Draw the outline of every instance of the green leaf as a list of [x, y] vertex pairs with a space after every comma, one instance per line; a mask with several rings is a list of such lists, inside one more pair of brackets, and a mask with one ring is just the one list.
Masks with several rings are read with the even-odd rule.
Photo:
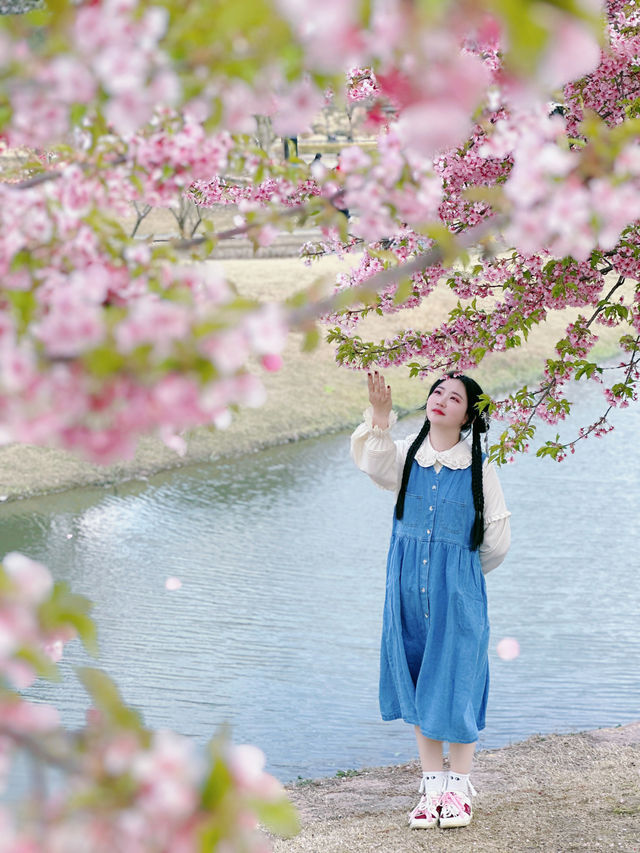
[[396, 291], [394, 295], [394, 303], [399, 305], [407, 301], [413, 293], [413, 282], [409, 279], [404, 279], [399, 282], [398, 283]]
[[461, 254], [462, 249], [451, 232], [445, 225], [437, 223], [433, 223], [427, 225], [420, 229], [421, 232], [435, 241], [438, 245], [442, 254], [442, 261], [444, 266], [452, 266]]
[[85, 355], [83, 359], [85, 365], [89, 372], [98, 378], [102, 379], [115, 374], [122, 370], [126, 363], [126, 358], [113, 347], [103, 346], [95, 349]]
[[476, 406], [479, 412], [483, 412], [488, 408], [490, 412], [492, 403], [491, 397], [487, 394], [482, 393], [478, 398]]
[[267, 802], [256, 799], [249, 800], [249, 804], [254, 810], [260, 822], [271, 832], [282, 837], [292, 837], [300, 831], [300, 821], [297, 810], [287, 798], [283, 798], [274, 802]]
[[77, 670], [78, 677], [89, 694], [95, 706], [104, 713], [108, 720], [121, 729], [128, 729], [139, 732], [145, 730], [140, 713], [126, 705], [122, 699], [116, 685], [108, 675], [99, 669], [86, 667], [82, 667]]
[[462, 191], [461, 195], [468, 200], [474, 202], [483, 202], [490, 206], [496, 210], [502, 210], [505, 206], [506, 202], [503, 188], [496, 186], [486, 186], [481, 185], [466, 188]]
[[51, 681], [60, 682], [61, 676], [59, 669], [47, 655], [39, 649], [29, 646], [23, 646], [14, 654], [15, 658], [24, 662], [31, 666], [38, 676]]
[[71, 592], [67, 583], [63, 581], [57, 581], [54, 586], [50, 597], [39, 606], [38, 611], [39, 618], [43, 627], [46, 631], [53, 632], [70, 625], [76, 630], [86, 649], [95, 657], [98, 653], [96, 625], [88, 614], [92, 607], [92, 603], [88, 598]]
[[233, 779], [229, 768], [226, 763], [214, 747], [212, 750], [213, 759], [211, 769], [206, 778], [201, 795], [201, 803], [203, 808], [209, 811], [214, 811], [225, 798], [233, 786]]
[[51, 10], [45, 8], [31, 10], [25, 13], [25, 20], [30, 26], [38, 28], [39, 27], [44, 27], [50, 25], [52, 18]]
[[37, 301], [33, 291], [18, 291], [12, 290], [6, 294], [13, 307], [16, 317], [16, 322], [19, 332], [23, 333], [31, 324], [37, 308]]
[[312, 328], [306, 331], [301, 348], [303, 352], [310, 352], [317, 348], [320, 340], [320, 333], [316, 325], [312, 327]]
[[368, 248], [367, 253], [370, 257], [378, 259], [382, 261], [387, 265], [391, 264], [392, 265], [397, 266], [398, 262], [398, 256], [391, 251], [382, 249], [377, 250], [377, 249]]
[[11, 119], [12, 115], [12, 111], [11, 107], [7, 104], [0, 103], [0, 129], [1, 129], [8, 125]]
[[368, 28], [370, 24], [371, 20], [372, 8], [372, 0], [360, 0], [359, 5], [358, 17], [359, 17], [361, 25], [366, 28]]

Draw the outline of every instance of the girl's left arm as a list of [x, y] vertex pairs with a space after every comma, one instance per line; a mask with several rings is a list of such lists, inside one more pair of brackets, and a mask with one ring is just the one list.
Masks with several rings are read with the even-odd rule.
[[502, 563], [509, 549], [510, 543], [510, 527], [509, 518], [511, 514], [507, 509], [495, 466], [491, 463], [485, 463], [483, 473], [484, 515], [485, 521], [484, 540], [479, 549], [479, 554], [483, 573], [486, 574]]

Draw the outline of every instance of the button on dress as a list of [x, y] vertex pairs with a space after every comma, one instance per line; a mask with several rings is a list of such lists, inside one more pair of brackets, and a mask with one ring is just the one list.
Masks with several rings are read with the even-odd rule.
[[486, 587], [478, 552], [470, 550], [470, 538], [475, 516], [471, 488], [471, 467], [455, 470], [444, 467], [437, 474], [433, 466], [423, 468], [414, 460], [407, 489], [402, 520], [394, 519], [388, 559], [380, 661], [380, 707], [383, 720], [401, 719], [419, 727], [424, 735], [435, 740], [462, 743], [475, 742], [484, 726], [489, 684], [488, 650], [489, 634]]

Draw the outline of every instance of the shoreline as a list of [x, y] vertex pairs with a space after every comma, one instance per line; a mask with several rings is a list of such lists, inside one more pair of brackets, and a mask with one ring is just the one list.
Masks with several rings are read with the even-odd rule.
[[[277, 445], [356, 427], [367, 404], [366, 372], [336, 366], [333, 348], [322, 339], [314, 351], [302, 353], [302, 335], [293, 331], [283, 352], [284, 366], [278, 373], [259, 372], [267, 392], [266, 404], [260, 408], [240, 410], [227, 430], [218, 431], [201, 426], [187, 435], [187, 455], [180, 457], [155, 437], [140, 438], [135, 458], [106, 466], [92, 464], [70, 452], [53, 448], [16, 444], [0, 446], [0, 503], [89, 486], [108, 486], [132, 480], [147, 480], [155, 474], [181, 467], [246, 454]], [[325, 286], [330, 289], [337, 273], [346, 271], [348, 261], [327, 257], [312, 267], [305, 267], [297, 257], [217, 260], [241, 295], [249, 295], [264, 301], [284, 299], [324, 277]], [[562, 335], [570, 314], [561, 311], [547, 321], [544, 328], [533, 330], [526, 344], [506, 353], [488, 354], [473, 374], [487, 392], [492, 395], [538, 379], [550, 347]], [[443, 321], [456, 301], [453, 292], [443, 289], [428, 296], [418, 308], [382, 317], [370, 316], [361, 322], [361, 334], [374, 340], [391, 336], [406, 326], [429, 329]], [[409, 378], [406, 367], [390, 367], [383, 372], [393, 391], [394, 407], [401, 416], [420, 409], [426, 395], [427, 382]], [[604, 328], [593, 356], [601, 361], [616, 356], [619, 331]]]
[[473, 799], [474, 817], [469, 827], [451, 830], [409, 830], [406, 817], [419, 798], [417, 791], [420, 774], [418, 762], [379, 768], [370, 768], [345, 775], [284, 786], [301, 815], [301, 832], [292, 839], [275, 839], [274, 853], [410, 853], [428, 850], [434, 853], [539, 853], [598, 853], [612, 850], [634, 853], [640, 852], [640, 721], [629, 724], [568, 734], [534, 735], [523, 741], [499, 748], [478, 751], [471, 777], [479, 795]]

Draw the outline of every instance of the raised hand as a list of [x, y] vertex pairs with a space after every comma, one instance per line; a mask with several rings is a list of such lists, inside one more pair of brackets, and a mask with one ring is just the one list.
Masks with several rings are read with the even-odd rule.
[[389, 425], [389, 417], [392, 407], [392, 399], [390, 386], [386, 385], [383, 375], [376, 371], [372, 374], [368, 373], [368, 384], [369, 400], [373, 410], [372, 424], [386, 430]]

